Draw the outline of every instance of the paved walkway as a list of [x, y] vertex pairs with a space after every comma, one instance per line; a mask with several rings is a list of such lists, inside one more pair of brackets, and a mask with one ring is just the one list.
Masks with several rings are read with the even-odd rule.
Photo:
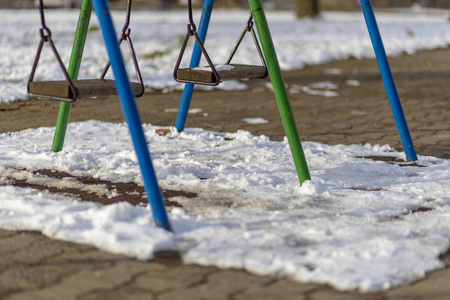
[[[318, 300], [323, 299], [344, 300], [361, 299], [450, 299], [450, 267], [431, 273], [419, 282], [378, 294], [364, 294], [337, 291], [328, 286], [299, 283], [288, 280], [255, 276], [239, 270], [224, 270], [183, 264], [174, 253], [161, 253], [154, 261], [144, 262], [100, 251], [92, 247], [48, 239], [38, 233], [0, 230], [0, 300], [63, 299], [98, 300], [130, 299], [187, 300], [206, 299], [210, 300], [231, 299], [239, 300], [290, 299]], [[375, 60], [349, 60], [322, 66], [309, 67], [304, 70], [286, 73], [285, 78], [302, 140], [316, 141], [331, 144], [350, 144], [354, 143], [389, 144], [400, 150], [401, 145]], [[450, 48], [391, 59], [391, 65], [408, 122], [418, 153], [450, 158], [450, 122], [448, 114], [450, 106]], [[273, 94], [267, 91], [264, 81], [254, 81], [249, 91], [221, 92], [195, 92], [192, 107], [201, 108], [206, 114], [190, 114], [187, 126], [207, 128], [220, 131], [234, 131], [240, 128], [280, 140], [284, 135]], [[0, 132], [14, 131], [29, 127], [54, 126], [58, 109], [56, 103], [36, 102], [0, 106]], [[181, 93], [148, 94], [138, 102], [144, 122], [160, 125], [173, 125], [176, 114], [164, 112], [168, 108], [177, 108]], [[71, 121], [80, 121], [94, 118], [109, 121], [123, 122], [118, 102], [110, 99], [78, 102], [73, 109]], [[269, 124], [250, 125], [242, 121], [243, 117], [260, 117], [270, 120]], [[443, 259], [449, 266], [450, 256], [444, 255]], [[323, 96], [333, 92], [338, 95], [332, 97]], [[330, 82], [320, 86], [316, 82]]]

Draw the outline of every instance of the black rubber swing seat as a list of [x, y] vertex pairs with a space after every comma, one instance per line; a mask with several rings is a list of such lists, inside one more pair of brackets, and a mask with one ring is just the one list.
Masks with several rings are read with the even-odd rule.
[[[29, 83], [29, 93], [34, 96], [58, 99], [73, 99], [75, 96], [68, 81], [64, 80], [57, 81], [33, 81]], [[116, 85], [114, 80], [98, 79], [90, 79], [86, 80], [76, 80], [72, 81], [78, 92], [78, 96], [77, 99], [85, 97], [104, 96], [117, 95]], [[132, 90], [136, 97], [141, 97], [144, 91], [141, 84], [135, 82], [131, 82]]]
[[[232, 64], [228, 64], [234, 68], [230, 69], [222, 69], [218, 68], [216, 70], [220, 78], [220, 82], [230, 80], [235, 80], [257, 78], [262, 78], [266, 77], [267, 73], [267, 69], [263, 66], [250, 65]], [[206, 67], [204, 68], [179, 68], [176, 72], [176, 79], [182, 82], [205, 83], [210, 84], [218, 82], [213, 71], [210, 68]]]

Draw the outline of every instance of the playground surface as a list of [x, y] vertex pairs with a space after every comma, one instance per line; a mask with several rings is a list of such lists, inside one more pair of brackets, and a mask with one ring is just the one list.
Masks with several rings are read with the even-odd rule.
[[[383, 293], [371, 294], [340, 292], [323, 285], [303, 284], [287, 280], [255, 276], [245, 272], [182, 264], [175, 253], [161, 253], [154, 261], [142, 262], [122, 256], [105, 253], [92, 247], [53, 240], [33, 232], [16, 232], [1, 230], [0, 235], [1, 268], [0, 298], [5, 299], [449, 299], [450, 289], [446, 283], [450, 278], [450, 268], [430, 273], [421, 281]], [[342, 144], [388, 144], [401, 152], [401, 144], [375, 60], [351, 60], [309, 67], [302, 70], [284, 73], [285, 82], [290, 86], [289, 95], [302, 141], [315, 141], [331, 145]], [[442, 49], [389, 59], [408, 123], [418, 154], [450, 159], [450, 121], [448, 116], [450, 91], [450, 49]], [[203, 112], [189, 114], [186, 127], [197, 127], [220, 132], [235, 132], [241, 128], [257, 135], [264, 134], [274, 140], [283, 140], [284, 133], [274, 96], [264, 88], [267, 81], [256, 80], [248, 83], [250, 89], [242, 91], [229, 91], [195, 92], [191, 107]], [[1, 105], [0, 111], [0, 132], [4, 133], [45, 126], [54, 126], [59, 104], [47, 101], [34, 101]], [[166, 126], [174, 125], [181, 92], [145, 94], [138, 102], [143, 123]], [[72, 111], [71, 121], [84, 121], [93, 119], [111, 122], [124, 122], [117, 98], [78, 101]], [[243, 120], [250, 118], [261, 118], [270, 122], [251, 124]], [[100, 201], [91, 195], [83, 195], [83, 190], [66, 192], [88, 197], [90, 201]], [[166, 198], [170, 200], [171, 191], [164, 191]], [[448, 266], [450, 260], [444, 254], [443, 259]]]

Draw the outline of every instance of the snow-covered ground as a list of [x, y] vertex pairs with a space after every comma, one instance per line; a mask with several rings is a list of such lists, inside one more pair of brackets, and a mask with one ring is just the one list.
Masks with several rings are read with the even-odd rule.
[[[185, 262], [229, 268], [242, 268], [257, 274], [287, 277], [302, 281], [331, 284], [340, 289], [380, 290], [419, 279], [425, 272], [445, 266], [437, 257], [448, 249], [450, 241], [450, 161], [431, 157], [419, 157], [423, 167], [402, 167], [359, 157], [368, 156], [392, 156], [404, 158], [404, 154], [393, 151], [389, 146], [369, 145], [331, 146], [308, 142], [303, 144], [313, 180], [300, 187], [297, 178], [287, 142], [274, 142], [263, 136], [253, 136], [247, 132], [220, 134], [192, 128], [180, 134], [158, 135], [150, 124], [144, 127], [161, 187], [198, 193], [195, 199], [177, 198], [186, 210], [174, 207], [169, 216], [176, 231], [172, 234], [154, 226], [149, 207], [134, 207], [126, 202], [105, 206], [32, 190], [0, 186], [0, 227], [17, 230], [39, 230], [49, 237], [94, 245], [104, 250], [149, 260], [156, 250], [179, 248]], [[40, 169], [60, 170], [78, 176], [90, 176], [105, 180], [143, 183], [126, 125], [90, 121], [70, 124], [64, 150], [58, 154], [49, 151], [54, 128], [31, 129], [16, 133], [0, 135], [0, 179], [3, 184], [13, 179], [25, 179], [29, 182], [51, 186], [83, 188], [72, 178], [53, 180], [31, 172]], [[96, 192], [102, 193], [101, 185]]]
[[[318, 64], [350, 57], [362, 58], [375, 57], [362, 13], [324, 12], [316, 19], [296, 19], [294, 12], [268, 11], [267, 16], [281, 68], [285, 70], [293, 70], [301, 68], [308, 64]], [[172, 77], [173, 69], [181, 47], [181, 43], [186, 32], [187, 12], [183, 10], [170, 12], [150, 11], [141, 11], [133, 12], [131, 21], [132, 35], [147, 90], [158, 89], [166, 90], [181, 89], [183, 85], [174, 81]], [[0, 102], [8, 102], [20, 99], [27, 99], [26, 84], [38, 45], [40, 22], [38, 10], [0, 10], [0, 26], [2, 30], [0, 34]], [[415, 7], [396, 13], [375, 13], [388, 55], [411, 54], [419, 50], [446, 47], [450, 44], [450, 25], [447, 11], [426, 10]], [[241, 10], [213, 10], [206, 45], [212, 59], [217, 64], [224, 63], [247, 21], [249, 11]], [[46, 22], [52, 31], [55, 43], [65, 63], [69, 61], [78, 14], [77, 10], [46, 10]], [[97, 17], [93, 15], [79, 78], [98, 78], [107, 59], [106, 53], [98, 26]], [[43, 52], [36, 79], [63, 79], [48, 46]], [[235, 63], [260, 63], [253, 43], [248, 36], [237, 53]], [[112, 12], [118, 32], [124, 23], [124, 12]], [[245, 88], [245, 85], [234, 82], [226, 82], [218, 87], [225, 89], [234, 89]], [[130, 77], [135, 77], [131, 61], [127, 59]], [[184, 65], [188, 64], [192, 46], [185, 54]], [[195, 20], [200, 19], [200, 11], [195, 11]], [[122, 51], [126, 54], [127, 48], [124, 44]]]
[[[104, 180], [143, 183], [126, 125], [91, 121], [69, 124], [64, 151], [57, 153], [49, 152], [54, 128], [41, 128], [0, 135], [0, 227], [15, 230], [39, 230], [49, 237], [94, 245], [104, 250], [149, 260], [156, 250], [179, 249], [185, 262], [229, 268], [241, 268], [257, 274], [287, 277], [301, 281], [330, 284], [339, 289], [382, 290], [419, 279], [427, 272], [445, 266], [438, 257], [450, 247], [450, 160], [420, 156], [421, 167], [403, 167], [360, 157], [373, 156], [405, 157], [386, 145], [364, 145], [334, 146], [305, 142], [304, 149], [313, 179], [300, 188], [287, 142], [277, 142], [244, 131], [222, 134], [191, 128], [180, 134], [174, 132], [164, 137], [154, 132], [156, 128], [149, 124], [144, 125], [159, 183], [163, 188], [195, 192], [199, 196], [193, 199], [177, 198], [184, 208], [173, 208], [168, 215], [175, 230], [173, 234], [154, 226], [149, 208], [122, 203], [107, 206], [79, 201], [70, 197], [8, 186], [13, 179], [51, 186], [87, 188], [72, 178], [53, 180], [33, 171], [40, 169], [60, 170], [76, 176], [90, 176]], [[298, 20], [289, 12], [269, 12], [268, 16], [282, 68], [286, 70], [348, 57], [373, 57], [373, 52], [362, 15], [358, 13], [325, 13], [317, 20]], [[186, 12], [135, 12], [132, 23], [134, 39], [147, 87], [171, 90], [182, 86], [173, 82], [171, 73], [186, 26]], [[0, 62], [0, 98], [5, 102], [26, 98], [25, 87], [37, 45], [39, 21], [37, 11], [4, 11], [0, 12], [1, 35]], [[402, 13], [385, 13], [377, 15], [388, 53], [394, 55], [450, 45], [450, 27], [445, 13], [427, 14], [411, 11]], [[214, 11], [207, 44], [216, 60], [225, 60], [230, 46], [243, 28], [248, 11]], [[47, 19], [64, 60], [68, 60], [77, 12], [52, 10], [47, 12]], [[96, 19], [93, 15], [92, 28], [80, 77], [97, 77], [106, 59], [99, 31], [95, 31]], [[43, 56], [38, 78], [58, 78], [57, 66]], [[241, 59], [250, 63], [254, 58], [252, 44], [242, 49]], [[98, 186], [98, 193], [115, 193]], [[264, 123], [265, 119], [248, 119], [252, 123]], [[296, 92], [304, 91], [305, 87], [297, 86]], [[192, 113], [209, 113], [193, 109]], [[227, 88], [240, 87], [232, 83]]]

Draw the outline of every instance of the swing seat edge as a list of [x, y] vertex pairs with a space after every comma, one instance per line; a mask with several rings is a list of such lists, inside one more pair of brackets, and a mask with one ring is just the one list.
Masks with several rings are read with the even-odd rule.
[[[261, 78], [265, 78], [267, 75], [267, 69], [263, 66], [252, 65], [234, 64], [229, 64], [234, 68], [230, 69], [226, 69], [222, 70], [218, 69], [217, 72], [219, 75], [219, 81], [238, 80], [244, 79]], [[201, 84], [212, 84], [218, 81], [217, 80], [216, 77], [211, 69], [207, 70], [203, 70], [196, 68], [179, 68], [176, 73], [176, 80], [180, 82], [185, 82]]]
[[[78, 99], [82, 98], [98, 96], [106, 96], [117, 95], [117, 92], [114, 80], [104, 79], [88, 79], [86, 80], [74, 80], [73, 83], [78, 92], [78, 97], [76, 97], [71, 89], [70, 85], [66, 80], [52, 81], [33, 81], [29, 83], [29, 95], [41, 98], [45, 98], [53, 100], [59, 100], [67, 102], [74, 102]], [[144, 92], [141, 84], [134, 82], [130, 82], [135, 97], [140, 97]]]

